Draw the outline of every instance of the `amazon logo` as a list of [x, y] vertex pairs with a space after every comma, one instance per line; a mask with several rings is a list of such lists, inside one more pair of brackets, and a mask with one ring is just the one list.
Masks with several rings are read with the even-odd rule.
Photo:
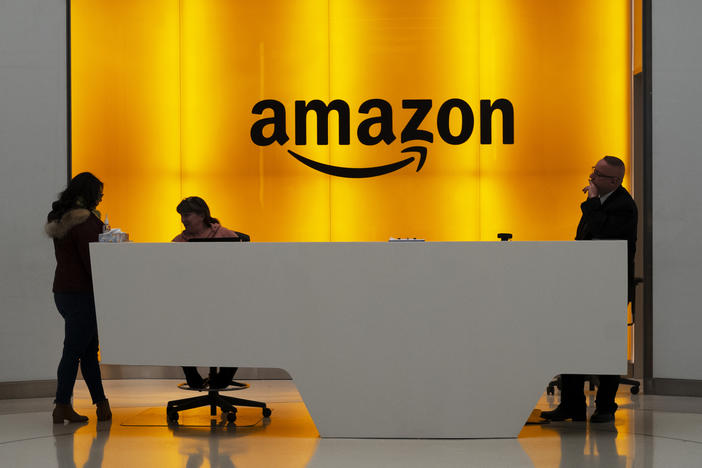
[[[404, 124], [400, 133], [400, 143], [409, 145], [400, 150], [400, 159], [392, 164], [370, 167], [357, 167], [335, 166], [315, 161], [289, 149], [288, 153], [299, 162], [315, 170], [333, 176], [351, 178], [364, 178], [380, 176], [399, 170], [417, 160], [417, 172], [421, 170], [427, 158], [428, 145], [434, 141], [435, 133], [445, 142], [452, 145], [464, 144], [473, 134], [475, 123], [473, 110], [465, 100], [455, 98], [444, 101], [437, 111], [435, 126], [430, 127], [426, 121], [434, 102], [429, 99], [407, 99], [402, 101], [402, 108], [412, 110], [411, 115]], [[329, 114], [336, 111], [338, 119], [338, 145], [351, 145], [350, 107], [347, 102], [337, 99], [326, 104], [320, 100], [297, 100], [294, 104], [294, 130], [295, 146], [307, 145], [307, 122], [309, 113], [315, 113], [317, 126], [317, 145], [329, 145]], [[391, 145], [396, 139], [392, 106], [388, 101], [381, 99], [368, 99], [359, 106], [358, 113], [370, 116], [361, 121], [356, 130], [356, 138], [362, 145], [371, 146], [380, 144]], [[282, 147], [290, 140], [286, 126], [286, 108], [281, 101], [268, 99], [257, 102], [252, 109], [253, 115], [267, 115], [253, 123], [250, 133], [252, 142], [259, 146], [266, 146], [276, 143]], [[492, 116], [498, 109], [502, 115], [502, 144], [514, 144], [514, 107], [508, 99], [480, 100], [480, 144], [492, 144]], [[460, 129], [451, 130], [449, 122], [452, 112], [460, 113]]]

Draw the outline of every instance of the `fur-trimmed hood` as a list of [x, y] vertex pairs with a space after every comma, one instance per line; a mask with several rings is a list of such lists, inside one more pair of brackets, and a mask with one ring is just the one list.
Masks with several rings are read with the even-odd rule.
[[62, 216], [60, 220], [56, 220], [46, 223], [44, 230], [48, 236], [55, 239], [61, 239], [74, 227], [86, 221], [92, 213], [87, 209], [81, 208], [77, 208], [68, 211]]

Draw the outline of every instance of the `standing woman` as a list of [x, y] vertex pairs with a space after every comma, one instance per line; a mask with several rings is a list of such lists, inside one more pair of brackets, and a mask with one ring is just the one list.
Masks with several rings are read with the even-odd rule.
[[89, 252], [89, 242], [98, 242], [98, 236], [103, 230], [104, 225], [95, 209], [103, 197], [103, 183], [91, 173], [85, 172], [75, 176], [53, 204], [44, 230], [53, 240], [57, 264], [54, 277], [53, 290], [56, 307], [65, 321], [65, 335], [62, 354], [57, 373], [58, 380], [53, 418], [53, 423], [74, 422], [86, 422], [88, 418], [75, 412], [70, 403], [79, 365], [93, 402], [97, 407], [97, 420], [102, 421], [111, 419], [112, 415], [108, 401], [104, 393], [98, 361], [98, 333]]

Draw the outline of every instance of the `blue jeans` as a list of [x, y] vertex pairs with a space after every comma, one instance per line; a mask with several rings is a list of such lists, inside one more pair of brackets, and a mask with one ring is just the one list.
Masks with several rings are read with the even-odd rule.
[[93, 403], [106, 400], [102, 383], [98, 359], [98, 333], [94, 297], [92, 293], [54, 293], [54, 298], [57, 309], [65, 321], [65, 336], [62, 356], [58, 367], [57, 376], [58, 380], [55, 403], [70, 404], [79, 364], [82, 374], [90, 393]]

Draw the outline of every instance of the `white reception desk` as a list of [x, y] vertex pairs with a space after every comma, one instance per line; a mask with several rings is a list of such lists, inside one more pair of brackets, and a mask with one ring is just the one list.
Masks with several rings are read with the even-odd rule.
[[91, 244], [91, 256], [103, 363], [129, 365], [247, 366], [285, 368], [291, 375], [322, 437], [445, 438], [516, 437], [551, 377], [560, 373], [622, 374], [626, 372], [626, 243], [622, 241], [572, 242], [307, 243], [215, 243]]

